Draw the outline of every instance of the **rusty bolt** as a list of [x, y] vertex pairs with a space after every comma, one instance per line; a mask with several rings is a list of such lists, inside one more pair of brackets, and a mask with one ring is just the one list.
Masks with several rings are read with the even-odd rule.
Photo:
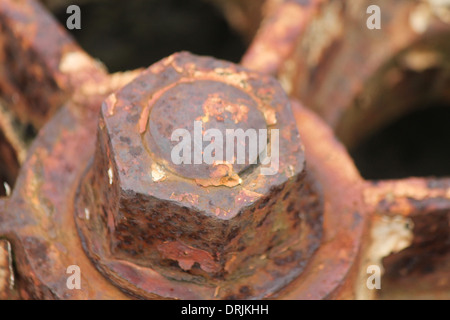
[[[305, 168], [303, 148], [287, 97], [275, 79], [217, 59], [181, 53], [171, 56], [153, 65], [128, 85], [108, 98], [102, 106], [98, 130], [98, 139], [94, 159], [79, 188], [79, 195], [76, 201], [77, 223], [86, 251], [101, 272], [126, 291], [144, 297], [162, 296], [175, 298], [252, 297], [263, 297], [281, 288], [284, 283], [299, 275], [320, 242], [322, 207], [321, 197]], [[192, 130], [193, 123], [201, 118], [206, 128], [216, 128], [225, 134], [225, 129], [279, 129], [279, 171], [273, 175], [260, 174], [262, 165], [219, 163], [221, 164], [176, 165], [171, 162], [170, 150], [176, 142], [171, 141], [171, 134], [177, 127]], [[155, 281], [161, 281], [159, 286], [154, 285]]]
[[[398, 87], [398, 73], [380, 72], [388, 59], [395, 58], [402, 63], [389, 65], [420, 71], [425, 67], [436, 67], [435, 63], [417, 63], [417, 49], [433, 47], [440, 53], [449, 52], [445, 41], [448, 27], [436, 5], [403, 0], [388, 6], [389, 16], [400, 16], [391, 27], [373, 32], [363, 28], [365, 3], [344, 6], [342, 1], [266, 1], [266, 18], [242, 62], [244, 66], [278, 76], [287, 92], [303, 101], [292, 100], [293, 117], [288, 101], [275, 80], [226, 62], [184, 54], [173, 55], [150, 68], [128, 86], [109, 97], [99, 114], [101, 100], [132, 79], [139, 70], [126, 74], [109, 75], [80, 49], [34, 1], [2, 1], [0, 5], [0, 58], [5, 66], [0, 74], [0, 85], [7, 108], [24, 123], [29, 121], [38, 127], [46, 123], [28, 152], [11, 195], [0, 202], [0, 298], [73, 299], [182, 298], [219, 298], [344, 299], [369, 297], [366, 286], [368, 264], [384, 264], [386, 272], [382, 281], [385, 292], [393, 278], [407, 291], [423, 286], [403, 276], [405, 261], [411, 271], [437, 288], [447, 288], [448, 270], [428, 273], [434, 265], [444, 266], [448, 258], [448, 217], [450, 198], [449, 179], [412, 179], [378, 182], [362, 180], [345, 148], [336, 140], [335, 133], [347, 144], [391, 114], [390, 104], [372, 98], [368, 108], [361, 108], [360, 97], [373, 91], [400, 102], [396, 95], [386, 94], [390, 86]], [[175, 165], [170, 161], [171, 129], [182, 128], [192, 130], [192, 121], [202, 119], [206, 128], [217, 128], [221, 133], [228, 128], [256, 129], [277, 128], [281, 133], [280, 169], [275, 176], [260, 175], [261, 165], [218, 163], [207, 165]], [[375, 232], [386, 218], [413, 223], [411, 247], [384, 259], [379, 253], [380, 235]], [[75, 264], [81, 269], [82, 288], [74, 291], [67, 287], [67, 267]], [[419, 22], [422, 9], [436, 11], [427, 28]], [[301, 101], [316, 111], [334, 128], [334, 132], [315, 114], [302, 106]], [[448, 101], [443, 79], [436, 93]], [[325, 31], [319, 42], [316, 35], [318, 28]], [[303, 144], [306, 149], [307, 171], [304, 166]], [[326, 22], [331, 15], [335, 18], [331, 28]], [[377, 106], [377, 117], [373, 118], [371, 106]], [[411, 270], [410, 257], [419, 262]], [[300, 142], [293, 120], [302, 135]], [[401, 107], [410, 105], [403, 97]], [[403, 109], [396, 104], [395, 113]]]

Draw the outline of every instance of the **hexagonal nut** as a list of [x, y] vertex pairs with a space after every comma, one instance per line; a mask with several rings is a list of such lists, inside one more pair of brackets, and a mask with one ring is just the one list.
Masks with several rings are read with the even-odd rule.
[[[125, 260], [141, 267], [150, 268], [167, 277], [198, 283], [205, 283], [236, 279], [265, 269], [267, 278], [293, 277], [301, 271], [319, 244], [322, 230], [322, 205], [321, 196], [305, 168], [304, 151], [290, 107], [289, 99], [275, 79], [220, 60], [183, 53], [177, 53], [153, 65], [128, 85], [108, 98], [102, 107], [99, 125], [97, 147], [92, 166], [80, 188], [77, 220], [86, 249], [99, 264], [99, 256], [105, 254], [112, 259]], [[180, 140], [173, 141], [172, 133], [178, 128], [195, 131], [195, 121], [202, 121], [202, 135], [208, 129], [216, 129], [225, 134], [227, 129], [273, 129], [267, 137], [267, 150], [275, 154], [275, 140], [278, 134], [278, 164], [273, 156], [270, 164], [263, 164], [261, 156], [256, 164], [250, 162], [250, 149], [246, 150], [246, 162], [241, 164], [222, 162], [177, 165], [172, 162], [173, 148]], [[277, 169], [269, 175], [269, 167]]]

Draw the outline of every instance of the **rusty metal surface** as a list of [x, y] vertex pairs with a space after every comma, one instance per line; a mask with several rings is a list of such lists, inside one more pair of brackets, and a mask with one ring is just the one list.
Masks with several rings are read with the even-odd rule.
[[[316, 1], [303, 8], [298, 4], [291, 12], [299, 22], [286, 29], [289, 19], [278, 22], [267, 17], [268, 30], [264, 31], [264, 24], [243, 59], [243, 64], [264, 72], [277, 75], [287, 93], [300, 99], [303, 103], [316, 112], [333, 128], [335, 133], [347, 147], [355, 146], [367, 136], [384, 125], [432, 100], [448, 105], [450, 51], [448, 39], [450, 32], [449, 8], [445, 4], [432, 1], [381, 1], [377, 3], [382, 9], [382, 30], [370, 30], [364, 27], [367, 16], [361, 14], [372, 2]], [[387, 271], [385, 279], [388, 289], [382, 291], [381, 298], [413, 297], [417, 291], [417, 297], [448, 297], [449, 287], [448, 283], [449, 235], [449, 187], [446, 179], [429, 178], [384, 182], [369, 182], [363, 187], [364, 201], [372, 214], [369, 231], [386, 217], [407, 217], [414, 226], [412, 245], [398, 253], [386, 253], [387, 257], [382, 261]], [[283, 6], [294, 6], [295, 1], [283, 1], [278, 10], [283, 10]], [[296, 39], [280, 46], [280, 41], [290, 36]], [[361, 250], [371, 252], [370, 246], [363, 246]], [[271, 36], [285, 27], [280, 36]]]
[[293, 53], [297, 40], [304, 31], [308, 24], [315, 9], [320, 2], [319, 0], [308, 1], [294, 0], [269, 0], [264, 3], [266, 11], [259, 30], [241, 61], [242, 65], [255, 70], [274, 75], [278, 74], [285, 62]]
[[4, 300], [9, 298], [13, 295], [11, 293], [14, 286], [14, 277], [12, 263], [12, 259], [11, 246], [9, 242], [1, 239], [0, 244], [0, 299]]
[[[1, 35], [0, 40], [2, 68], [1, 73], [0, 91], [7, 103], [14, 105], [14, 111], [22, 122], [32, 122], [36, 127], [41, 127], [49, 118], [67, 99], [76, 84], [71, 82], [68, 74], [61, 69], [65, 53], [79, 54], [81, 50], [75, 43], [64, 31], [60, 25], [35, 1], [2, 1], [0, 8]], [[78, 70], [77, 76], [81, 76], [82, 70]]]
[[[77, 207], [77, 222], [88, 251], [101, 270], [113, 279], [121, 279], [121, 288], [149, 297], [150, 293], [165, 297], [181, 298], [264, 297], [280, 289], [280, 285], [300, 273], [308, 259], [319, 245], [321, 232], [321, 200], [310, 177], [304, 171], [304, 156], [296, 127], [291, 115], [289, 101], [275, 80], [225, 62], [183, 53], [171, 56], [152, 66], [127, 86], [109, 97], [103, 105], [99, 122], [98, 145], [91, 169], [82, 185]], [[205, 127], [229, 129], [238, 123], [240, 128], [276, 128], [281, 131], [279, 174], [267, 176], [260, 174], [258, 166], [223, 164], [184, 166], [172, 165], [170, 157], [170, 135], [174, 128], [183, 127], [191, 130], [194, 120], [203, 118]], [[241, 286], [246, 286], [247, 295], [239, 292]], [[85, 210], [90, 212], [90, 219], [86, 221]], [[123, 281], [130, 281], [130, 287], [124, 286]], [[182, 108], [189, 108], [191, 112], [185, 113]], [[153, 286], [154, 281], [161, 282], [159, 286]], [[155, 276], [150, 270], [156, 271], [159, 275]], [[130, 267], [134, 275], [130, 277]]]
[[[382, 31], [369, 32], [360, 27], [368, 1], [267, 1], [264, 5], [264, 20], [240, 65], [184, 52], [172, 55], [146, 69], [111, 75], [77, 45], [37, 2], [4, 0], [0, 4], [0, 95], [8, 109], [19, 121], [41, 129], [24, 159], [15, 162], [22, 164], [11, 195], [0, 200], [0, 298], [47, 299], [120, 299], [139, 298], [162, 299], [246, 299], [250, 298], [287, 299], [334, 299], [375, 298], [362, 287], [365, 268], [370, 263], [384, 264], [386, 272], [383, 280], [394, 294], [382, 294], [379, 298], [395, 298], [398, 285], [420, 291], [424, 298], [447, 298], [449, 290], [450, 180], [417, 178], [392, 181], [364, 181], [339, 138], [349, 146], [372, 130], [405, 112], [420, 95], [413, 95], [393, 110], [389, 109], [424, 78], [397, 86], [388, 80], [413, 68], [423, 77], [422, 71], [439, 67], [440, 82], [425, 92], [449, 102], [447, 73], [449, 24], [444, 15], [431, 4], [414, 1], [380, 1], [390, 14]], [[276, 175], [261, 175], [259, 165], [221, 163], [177, 166], [171, 163], [170, 150], [174, 144], [169, 135], [177, 128], [192, 130], [194, 120], [203, 120], [206, 128], [280, 129], [280, 168]], [[241, 24], [242, 32], [250, 34], [260, 17], [238, 1], [225, 10], [247, 12], [249, 21]], [[66, 268], [76, 264], [82, 271], [82, 290], [68, 290]], [[19, 153], [10, 149], [10, 136], [1, 146], [3, 163]], [[395, 246], [380, 246], [380, 238], [394, 232]], [[429, 53], [428, 65], [418, 65], [416, 53]], [[390, 66], [391, 59], [409, 64], [405, 69]], [[411, 278], [423, 280], [417, 289], [407, 283]], [[359, 101], [370, 92], [374, 98], [369, 102]], [[378, 90], [390, 91], [388, 102]], [[12, 271], [11, 249], [16, 260]], [[401, 231], [391, 227], [404, 224]], [[423, 12], [430, 14], [424, 22]]]
[[387, 271], [384, 277], [384, 281], [388, 289], [386, 294], [382, 293], [380, 297], [385, 299], [400, 298], [404, 296], [398, 289], [402, 287], [416, 293], [415, 299], [447, 299], [450, 291], [450, 253], [449, 233], [450, 229], [450, 179], [427, 179], [411, 178], [403, 180], [375, 182], [369, 182], [364, 191], [365, 202], [371, 206], [374, 213], [373, 220], [377, 221], [386, 217], [400, 217], [407, 218], [412, 226], [413, 237], [410, 246], [399, 252], [388, 255], [382, 261]]
[[297, 125], [305, 145], [308, 167], [316, 177], [323, 189], [325, 202], [323, 227], [324, 231], [322, 242], [320, 247], [309, 263], [304, 273], [287, 287], [285, 292], [280, 293], [279, 297], [286, 299], [348, 299], [355, 298], [353, 285], [356, 279], [359, 262], [359, 252], [363, 240], [362, 236], [367, 226], [367, 218], [370, 213], [362, 200], [363, 186], [363, 181], [343, 146], [334, 136], [330, 128], [316, 115], [302, 106], [299, 102], [293, 100], [293, 109]]
[[[287, 93], [299, 99], [322, 116], [334, 129], [337, 136], [348, 146], [356, 145], [363, 138], [383, 125], [419, 106], [427, 99], [431, 98], [449, 103], [448, 89], [450, 82], [448, 64], [450, 53], [449, 40], [450, 26], [449, 11], [445, 4], [432, 1], [413, 1], [407, 0], [393, 1], [385, 0], [376, 3], [383, 11], [380, 30], [371, 30], [365, 27], [367, 16], [363, 14], [372, 3], [368, 1], [329, 1], [311, 2], [312, 7], [308, 22], [299, 36], [294, 40], [295, 44], [288, 56], [277, 54], [284, 58], [276, 71]], [[277, 47], [273, 40], [268, 39], [263, 42], [266, 47]]]

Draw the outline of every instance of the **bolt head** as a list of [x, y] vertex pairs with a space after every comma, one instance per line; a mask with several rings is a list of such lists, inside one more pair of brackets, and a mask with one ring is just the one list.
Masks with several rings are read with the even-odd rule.
[[[128, 85], [108, 98], [102, 106], [99, 124], [97, 148], [91, 171], [90, 188], [96, 190], [96, 206], [90, 210], [91, 221], [97, 219], [95, 232], [104, 234], [111, 256], [157, 270], [162, 274], [184, 281], [215, 283], [254, 273], [259, 267], [286, 275], [297, 272], [318, 245], [321, 233], [321, 200], [305, 170], [304, 152], [288, 98], [277, 81], [271, 77], [257, 73], [231, 63], [187, 53], [177, 53], [153, 65]], [[170, 152], [179, 141], [172, 141], [171, 136], [175, 129], [194, 130], [194, 121], [203, 121], [202, 134], [208, 129], [216, 129], [225, 135], [227, 129], [276, 129], [279, 135], [278, 169], [271, 175], [263, 175], [261, 170], [269, 165], [253, 164], [247, 148], [245, 163], [173, 164]], [[268, 148], [273, 149], [274, 134], [268, 134]]]

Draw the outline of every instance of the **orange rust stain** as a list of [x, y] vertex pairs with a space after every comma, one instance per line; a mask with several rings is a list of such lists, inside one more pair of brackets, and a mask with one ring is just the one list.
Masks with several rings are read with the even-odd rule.
[[274, 125], [277, 123], [276, 112], [275, 110], [266, 107], [266, 108], [263, 109], [263, 113], [266, 120], [266, 122], [268, 126]]
[[193, 205], [198, 205], [199, 195], [188, 193], [178, 194], [172, 193], [170, 197], [170, 199], [172, 199], [181, 202], [185, 201]]
[[234, 271], [236, 266], [233, 265], [236, 260], [237, 256], [235, 255], [233, 255], [226, 263], [224, 268], [225, 270], [226, 271], [232, 273], [230, 272]]
[[238, 174], [233, 171], [233, 165], [229, 163], [225, 162], [216, 162], [212, 165], [217, 168], [211, 173], [209, 179], [195, 179], [196, 183], [203, 187], [214, 186], [221, 186], [234, 187], [242, 183], [242, 179], [240, 178]]
[[177, 261], [180, 267], [185, 271], [190, 270], [195, 263], [199, 264], [202, 270], [206, 272], [211, 273], [218, 272], [220, 269], [220, 265], [215, 261], [213, 257], [209, 252], [189, 246], [179, 241], [168, 241], [160, 244], [156, 247], [161, 254], [165, 258]]
[[236, 124], [242, 121], [246, 121], [248, 117], [248, 113], [249, 109], [246, 105], [242, 104], [235, 104], [227, 102], [226, 101], [221, 94], [210, 94], [205, 102], [204, 102], [203, 106], [204, 116], [200, 118], [204, 123], [208, 122], [211, 118], [215, 117], [217, 121], [224, 121], [223, 114], [228, 111], [231, 115], [232, 119]]
[[402, 180], [381, 182], [376, 186], [369, 185], [364, 192], [364, 200], [366, 204], [375, 207], [384, 200], [389, 203], [391, 212], [394, 212], [406, 216], [411, 214], [417, 210], [408, 199], [421, 200], [429, 198], [443, 198], [450, 199], [450, 188], [436, 189], [432, 189], [428, 188], [426, 181], [418, 178], [409, 178]]
[[114, 93], [112, 94], [106, 98], [105, 102], [108, 110], [108, 115], [110, 116], [114, 115], [115, 111], [116, 101], [117, 103], [117, 98], [115, 94]]
[[[251, 93], [252, 88], [247, 84], [245, 82], [248, 77], [244, 72], [236, 73], [231, 73], [236, 71], [230, 70], [230, 73], [226, 73], [223, 74], [215, 72], [205, 72], [199, 71], [191, 72], [194, 67], [188, 64], [188, 70], [186, 70], [187, 76], [181, 78], [177, 81], [161, 89], [153, 94], [151, 98], [143, 109], [138, 124], [138, 129], [140, 134], [143, 134], [146, 130], [149, 114], [154, 103], [167, 91], [179, 84], [186, 83], [191, 83], [198, 80], [220, 81], [245, 89], [250, 96], [255, 100], [259, 100], [255, 95]], [[229, 112], [235, 114], [235, 118], [232, 119], [238, 122], [246, 117], [248, 112], [248, 107], [244, 105], [231, 106], [230, 103]], [[152, 68], [152, 73], [158, 73], [160, 69], [158, 68]], [[165, 65], [172, 63], [168, 60]]]
[[262, 197], [262, 194], [251, 191], [246, 189], [242, 189], [238, 194], [235, 199], [235, 205], [237, 206], [241, 206], [245, 204], [252, 203], [256, 200]]

